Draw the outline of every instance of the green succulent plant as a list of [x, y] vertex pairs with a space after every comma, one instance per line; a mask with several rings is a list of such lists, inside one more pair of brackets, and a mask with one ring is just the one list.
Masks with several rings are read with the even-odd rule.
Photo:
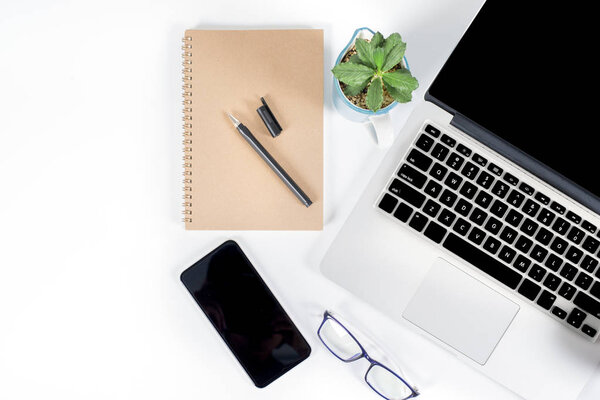
[[406, 44], [398, 33], [393, 33], [384, 39], [381, 33], [377, 32], [370, 41], [363, 39], [357, 38], [355, 42], [356, 54], [352, 55], [348, 60], [337, 65], [332, 70], [334, 76], [341, 82], [345, 84], [344, 94], [348, 96], [355, 96], [367, 88], [366, 104], [369, 109], [375, 112], [381, 108], [384, 97], [384, 88], [398, 103], [405, 103], [412, 100], [412, 92], [418, 88], [418, 81], [411, 75], [410, 71], [402, 66], [402, 62], [406, 48]]

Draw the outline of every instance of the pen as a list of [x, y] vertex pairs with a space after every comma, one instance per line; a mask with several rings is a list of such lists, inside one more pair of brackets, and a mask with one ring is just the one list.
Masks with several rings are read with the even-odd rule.
[[228, 115], [234, 126], [241, 135], [269, 166], [286, 185], [303, 204], [308, 207], [313, 203], [310, 199], [300, 188], [294, 181], [274, 159], [253, 135], [248, 128], [241, 123], [234, 117], [230, 113]]

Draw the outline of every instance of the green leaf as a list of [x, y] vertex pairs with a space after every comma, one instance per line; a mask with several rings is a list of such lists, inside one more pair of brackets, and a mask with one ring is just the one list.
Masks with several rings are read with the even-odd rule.
[[380, 109], [383, 101], [383, 87], [381, 78], [377, 77], [371, 83], [367, 92], [366, 100], [366, 104], [368, 108], [375, 112]]
[[397, 70], [393, 72], [383, 73], [383, 81], [397, 90], [411, 92], [418, 88], [418, 81], [411, 75], [410, 71], [404, 69], [402, 70]]
[[406, 48], [406, 43], [400, 42], [393, 47], [390, 51], [385, 58], [385, 61], [381, 69], [383, 71], [388, 71], [401, 62], [404, 56]]
[[412, 92], [418, 88], [418, 82], [411, 74], [409, 70], [398, 70], [393, 72], [382, 74], [386, 89], [394, 99], [400, 103], [406, 103], [412, 100]]
[[373, 58], [373, 49], [370, 44], [370, 43], [363, 39], [357, 38], [355, 42], [357, 53], [363, 64], [372, 68], [376, 68]]
[[400, 103], [406, 103], [411, 101], [412, 99], [412, 92], [408, 91], [404, 91], [396, 89], [385, 83], [385, 87], [388, 92], [394, 99], [395, 100]]
[[348, 96], [354, 96], [362, 92], [367, 85], [370, 81], [370, 79], [366, 79], [362, 84], [352, 86], [348, 85], [346, 87], [344, 90], [344, 94]]
[[382, 48], [376, 48], [373, 53], [373, 58], [378, 71], [381, 71], [383, 64], [385, 56], [384, 55], [384, 49]]
[[353, 54], [348, 60], [347, 62], [359, 64], [363, 64], [361, 60], [360, 59], [357, 54]]
[[348, 85], [353, 86], [359, 85], [373, 76], [375, 72], [373, 69], [361, 64], [357, 64], [347, 62], [336, 65], [332, 70], [335, 77], [340, 81]]
[[377, 32], [372, 38], [370, 42], [371, 45], [373, 49], [375, 49], [380, 46], [383, 45], [384, 41], [383, 35], [379, 32]]
[[398, 33], [393, 33], [386, 38], [384, 42], [384, 48], [386, 57], [395, 45], [402, 43], [403, 43], [401, 37]]

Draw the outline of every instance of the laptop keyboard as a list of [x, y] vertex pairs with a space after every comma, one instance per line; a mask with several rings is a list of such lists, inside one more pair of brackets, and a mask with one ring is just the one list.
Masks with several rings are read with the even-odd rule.
[[378, 200], [377, 205], [383, 211], [469, 263], [529, 301], [537, 308], [574, 329], [590, 340], [597, 339], [600, 326], [600, 272], [598, 257], [600, 245], [600, 233], [595, 225], [527, 184], [528, 177], [521, 178], [513, 175], [451, 136], [430, 124], [426, 124], [407, 153], [405, 158]]

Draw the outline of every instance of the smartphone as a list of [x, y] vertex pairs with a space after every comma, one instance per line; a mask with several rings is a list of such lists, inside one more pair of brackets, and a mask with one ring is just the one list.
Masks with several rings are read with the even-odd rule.
[[256, 386], [263, 388], [284, 374], [309, 356], [311, 348], [236, 242], [230, 240], [224, 243], [187, 269], [181, 275], [181, 280], [187, 289]]

